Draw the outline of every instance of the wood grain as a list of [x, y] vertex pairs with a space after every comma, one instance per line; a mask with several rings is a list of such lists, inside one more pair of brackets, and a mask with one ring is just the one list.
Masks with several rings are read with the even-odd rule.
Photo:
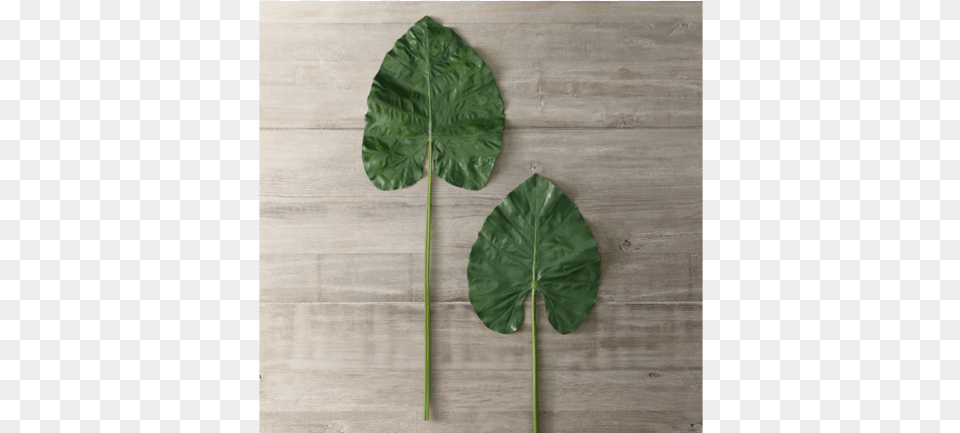
[[560, 2], [514, 2], [508, 5], [491, 6], [482, 2], [438, 2], [406, 4], [394, 2], [353, 2], [345, 4], [323, 5], [310, 2], [303, 2], [289, 5], [282, 2], [261, 2], [260, 21], [266, 23], [351, 24], [408, 24], [428, 15], [447, 25], [458, 23], [508, 23], [528, 25], [533, 21], [540, 23], [635, 23], [645, 20], [678, 20], [678, 17], [688, 18], [691, 25], [701, 23], [701, 6], [692, 2], [666, 2], [633, 4], [620, 2], [593, 2], [584, 4]]
[[[423, 300], [423, 254], [370, 253], [366, 254], [292, 254], [261, 254], [261, 302], [419, 302]], [[702, 272], [700, 253], [653, 253], [613, 251], [601, 254], [601, 289], [598, 294], [598, 302], [699, 302], [702, 298]], [[469, 253], [434, 252], [431, 256], [431, 301], [436, 302], [468, 302], [466, 271]]]
[[[578, 59], [583, 65], [573, 69], [570, 60], [545, 60], [537, 62], [522, 59], [485, 61], [494, 73], [504, 99], [507, 128], [697, 128], [701, 123], [702, 77], [690, 73], [691, 69], [700, 70], [700, 61], [658, 59], [669, 64], [657, 67], [647, 63], [587, 58]], [[370, 83], [380, 66], [380, 60], [261, 60], [261, 126], [268, 128], [341, 128], [362, 129]], [[625, 52], [610, 54], [610, 58], [637, 55]], [[669, 47], [664, 47], [664, 56], [677, 54]], [[480, 52], [485, 60], [496, 54]], [[297, 41], [298, 44], [315, 44], [315, 41]], [[524, 39], [525, 35], [510, 35]], [[308, 57], [316, 54], [304, 53]]]
[[[536, 171], [548, 178], [569, 195], [580, 208], [599, 243], [601, 252], [699, 253], [701, 248], [701, 132], [697, 130], [518, 130], [505, 133], [504, 144], [489, 184], [481, 191], [466, 191], [441, 181], [434, 184], [433, 243], [441, 253], [468, 254], [477, 232], [490, 211], [516, 186]], [[362, 131], [262, 131], [261, 172], [261, 252], [268, 254], [295, 252], [302, 254], [372, 254], [421, 253], [423, 208], [425, 181], [401, 190], [385, 192], [372, 187], [359, 161]]]
[[[275, 254], [291, 251], [302, 253], [359, 253], [368, 254], [391, 253], [417, 253], [422, 249], [423, 229], [416, 231], [415, 227], [423, 217], [423, 205], [385, 202], [333, 203], [320, 201], [308, 203], [275, 205], [267, 202], [261, 203], [261, 253]], [[701, 211], [698, 204], [690, 203], [688, 209], [645, 209], [639, 206], [622, 205], [616, 208], [604, 209], [580, 206], [580, 210], [597, 240], [601, 253], [616, 251], [636, 251], [666, 253], [698, 253], [701, 247], [700, 232]], [[432, 245], [439, 251], [454, 253], [468, 253], [485, 218], [496, 204], [456, 204], [434, 199]]]
[[[303, 411], [321, 409], [325, 411], [398, 411], [422, 409], [422, 376], [409, 371], [379, 370], [375, 371], [320, 372], [305, 374], [288, 372], [262, 376], [260, 410], [268, 412]], [[700, 399], [700, 395], [692, 394], [687, 390], [700, 390], [702, 376], [699, 369], [678, 371], [670, 375], [657, 377], [641, 371], [544, 371], [540, 373], [540, 406], [546, 411], [578, 411], [592, 406], [612, 411], [637, 410], [637, 402], [643, 402], [643, 408], [653, 411], [684, 411], [677, 406], [694, 405], [693, 399]], [[439, 413], [478, 411], [496, 411], [516, 408], [530, 410], [531, 374], [527, 371], [448, 371], [435, 371], [431, 380], [439, 391], [431, 406]]]
[[[430, 422], [424, 423], [418, 407], [403, 411], [358, 412], [336, 411], [301, 411], [261, 412], [261, 433], [318, 433], [388, 432], [397, 433], [469, 432], [492, 433], [527, 433], [531, 431], [529, 410], [499, 411], [450, 411], [432, 416]], [[642, 410], [620, 410], [616, 411], [590, 410], [541, 411], [539, 420], [542, 431], [560, 433], [603, 432], [608, 433], [664, 432], [703, 433], [700, 415], [703, 406], [701, 401], [689, 401], [683, 408], [664, 411]]]
[[[261, 307], [262, 333], [272, 337], [261, 341], [261, 370], [264, 376], [277, 372], [316, 373], [326, 371], [363, 371], [400, 370], [421, 371], [423, 354], [423, 303], [394, 303], [357, 304], [311, 303], [265, 304]], [[538, 333], [540, 371], [564, 370], [579, 371], [612, 371], [637, 370], [669, 376], [674, 372], [698, 369], [700, 365], [701, 327], [702, 307], [698, 304], [647, 304], [601, 303], [596, 305], [584, 323], [572, 334], [562, 335], [548, 326]], [[485, 327], [467, 302], [432, 304], [432, 325], [431, 344], [434, 349], [433, 371], [530, 371], [531, 335], [528, 325], [511, 334], [499, 334]], [[548, 317], [541, 297], [538, 302], [539, 317]]]
[[[456, 12], [446, 19], [434, 17], [453, 28], [476, 50], [494, 74], [505, 101], [507, 127], [677, 128], [701, 126], [702, 76], [702, 32], [699, 7], [688, 7], [686, 14], [648, 15], [633, 10], [633, 22], [585, 21], [544, 23], [478, 22], [479, 17]], [[416, 19], [406, 22], [366, 24], [275, 22], [261, 21], [261, 127], [273, 128], [362, 128], [370, 84], [385, 54]]]
[[[647, 202], [660, 208], [675, 208], [686, 200], [699, 207], [701, 195], [702, 151], [702, 131], [698, 129], [663, 130], [566, 130], [507, 130], [503, 136], [503, 144], [488, 185], [478, 191], [465, 191], [438, 180], [434, 193], [434, 200], [456, 200], [458, 204], [486, 204], [493, 207], [516, 186], [535, 172], [549, 178], [572, 196], [580, 208], [617, 206], [624, 201]], [[361, 161], [362, 130], [263, 130], [261, 134], [261, 196], [274, 203], [319, 201], [338, 202], [384, 201], [422, 205], [426, 186], [420, 184], [394, 191], [380, 191], [373, 186], [365, 174]]]
[[[471, 245], [485, 217], [513, 188], [535, 172], [547, 177], [575, 201], [598, 241], [603, 261], [598, 304], [577, 331], [562, 336], [547, 325], [538, 333], [541, 429], [546, 432], [702, 432], [702, 4], [685, 2], [541, 3], [262, 2], [260, 32], [260, 119], [261, 432], [308, 433], [530, 432], [530, 323], [508, 336], [489, 331], [478, 319], [467, 299], [466, 266]], [[480, 54], [496, 78], [505, 102], [507, 121], [502, 150], [486, 188], [469, 192], [439, 181], [434, 183], [431, 280], [433, 384], [431, 422], [422, 422], [424, 181], [403, 190], [383, 192], [370, 185], [359, 159], [366, 95], [384, 54], [407, 29], [425, 14], [453, 29]], [[538, 315], [547, 317], [541, 298]]]

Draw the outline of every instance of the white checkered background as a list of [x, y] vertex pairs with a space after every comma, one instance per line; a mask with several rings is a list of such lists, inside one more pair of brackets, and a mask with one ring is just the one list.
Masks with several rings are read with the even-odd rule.
[[256, 1], [209, 2], [63, 1], [0, 1], [0, 287], [0, 432], [257, 432], [258, 394], [258, 5]]
[[704, 406], [705, 432], [960, 432], [960, 181], [960, 1], [787, 1], [753, 0], [704, 3], [704, 196]]
[[[0, 432], [96, 431], [111, 432], [251, 432], [257, 430], [257, 195], [257, 5], [255, 1], [99, 2], [0, 1]], [[810, 1], [708, 1], [704, 7], [704, 428], [705, 432], [916, 431], [960, 432], [960, 184], [960, 2]]]

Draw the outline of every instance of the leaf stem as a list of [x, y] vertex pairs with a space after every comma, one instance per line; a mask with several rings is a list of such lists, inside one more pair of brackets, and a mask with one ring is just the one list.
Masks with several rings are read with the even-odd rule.
[[431, 230], [431, 207], [432, 187], [433, 169], [432, 146], [432, 135], [428, 138], [427, 151], [428, 171], [426, 209], [425, 250], [424, 279], [424, 302], [425, 322], [424, 326], [425, 336], [425, 358], [424, 379], [425, 383], [424, 404], [424, 420], [429, 421], [430, 403], [430, 359], [431, 355], [430, 346], [430, 297], [429, 290], [430, 268]]
[[532, 368], [533, 372], [532, 381], [533, 392], [532, 403], [532, 417], [534, 433], [539, 433], [538, 422], [538, 379], [537, 356], [536, 327], [536, 289], [534, 285], [531, 303], [532, 333], [532, 360]]
[[432, 154], [433, 142], [432, 129], [432, 91], [431, 78], [432, 72], [430, 34], [429, 25], [424, 25], [424, 39], [426, 66], [427, 113], [428, 123], [427, 130], [428, 136], [426, 157], [428, 170], [426, 213], [424, 281], [425, 323], [425, 373], [424, 420], [429, 421], [430, 401], [430, 299], [429, 294], [431, 231], [431, 212], [432, 182], [434, 168]]

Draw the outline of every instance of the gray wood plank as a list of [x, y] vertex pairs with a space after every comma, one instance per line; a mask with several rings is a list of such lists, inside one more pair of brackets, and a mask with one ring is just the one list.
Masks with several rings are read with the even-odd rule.
[[[669, 128], [696, 127], [700, 125], [702, 92], [699, 61], [678, 59], [667, 62], [658, 58], [647, 61], [510, 61], [504, 60], [486, 61], [496, 78], [505, 102], [506, 128]], [[372, 80], [383, 58], [369, 61], [293, 61], [261, 60], [261, 126], [268, 128], [345, 128], [362, 129], [364, 116], [367, 110], [366, 101]]]
[[[285, 371], [304, 373], [396, 370], [423, 371], [423, 305], [416, 303], [395, 303], [367, 304], [298, 303], [292, 304], [261, 304], [261, 371], [264, 376]], [[538, 316], [543, 322], [538, 333], [539, 363], [541, 371], [607, 371], [633, 370], [670, 376], [679, 371], [698, 370], [701, 364], [701, 304], [643, 304], [601, 303], [596, 305], [584, 323], [573, 333], [562, 336], [549, 325], [542, 297], [538, 301]], [[531, 336], [528, 317], [521, 329], [511, 334], [500, 334], [490, 330], [482, 324], [469, 303], [434, 303], [431, 310], [432, 371], [529, 371], [531, 360]], [[525, 311], [529, 311], [529, 297]]]
[[[607, 127], [634, 128], [697, 127], [701, 124], [702, 76], [702, 33], [699, 23], [678, 26], [678, 19], [649, 18], [636, 23], [622, 24], [554, 24], [532, 23], [527, 25], [484, 23], [452, 26], [482, 57], [493, 72], [504, 98], [508, 128], [551, 127]], [[261, 126], [269, 128], [362, 128], [370, 85], [384, 55], [415, 20], [404, 24], [261, 24]]]
[[[577, 204], [597, 238], [602, 252], [699, 253], [701, 248], [701, 167], [700, 130], [638, 131], [614, 130], [592, 131], [510, 131], [489, 184], [482, 191], [465, 191], [440, 181], [434, 184], [433, 244], [436, 251], [467, 254], [483, 221], [500, 200], [534, 171], [543, 174], [566, 192]], [[371, 186], [359, 162], [360, 131], [262, 131], [261, 174], [261, 252], [267, 254], [420, 253], [422, 249], [425, 191], [425, 181], [398, 191], [382, 192]]]
[[[315, 411], [261, 412], [261, 433], [352, 433], [385, 432], [403, 433], [462, 432], [531, 433], [530, 411], [446, 411], [432, 414], [430, 422], [423, 422], [422, 413], [416, 407], [406, 411], [358, 412], [340, 412]], [[556, 433], [574, 433], [595, 432], [618, 433], [655, 432], [700, 433], [703, 429], [700, 415], [702, 403], [690, 401], [684, 406], [665, 411], [637, 410], [604, 411], [600, 410], [584, 410], [549, 412], [541, 410], [539, 419], [541, 431]]]
[[[423, 254], [264, 254], [260, 256], [261, 286], [261, 302], [418, 302], [423, 300]], [[601, 283], [598, 302], [699, 302], [702, 298], [701, 258], [699, 254], [679, 253], [625, 253], [613, 251], [601, 255]], [[449, 253], [434, 251], [431, 256], [431, 301], [436, 302], [468, 302], [466, 271], [469, 253]]]
[[[469, 191], [454, 187], [441, 180], [435, 181], [434, 198], [444, 204], [484, 204], [494, 208], [506, 195], [535, 172], [549, 178], [573, 198], [581, 209], [619, 207], [622, 203], [643, 202], [650, 208], [670, 208], [689, 203], [699, 206], [702, 195], [702, 129], [697, 128], [674, 130], [509, 130], [504, 133], [501, 151], [488, 184], [480, 191]], [[260, 140], [261, 200], [271, 203], [338, 202], [359, 202], [364, 201], [393, 202], [422, 207], [425, 203], [425, 181], [401, 190], [381, 191], [373, 186], [364, 171], [361, 159], [362, 131], [316, 130], [262, 130]]]
[[[485, 216], [507, 194], [535, 170], [549, 177], [572, 197], [587, 217], [604, 253], [604, 286], [600, 300], [651, 301], [691, 301], [700, 300], [700, 278], [691, 274], [689, 256], [700, 249], [700, 130], [641, 131], [610, 130], [590, 131], [537, 130], [533, 131], [506, 131], [505, 144], [490, 184], [481, 191], [467, 191], [438, 182], [435, 186], [434, 243], [457, 236], [459, 253], [445, 247], [434, 247], [433, 282], [435, 300], [464, 300], [465, 265], [470, 246]], [[425, 192], [424, 184], [386, 193], [371, 186], [359, 162], [360, 131], [262, 131], [261, 173], [262, 239], [262, 294], [264, 301], [414, 301], [422, 299], [422, 245]], [[450, 209], [458, 211], [450, 220], [442, 219]], [[619, 257], [618, 253], [636, 253], [629, 257]], [[364, 210], [360, 216], [351, 209]], [[461, 228], [474, 226], [473, 232]]]
[[[349, 372], [320, 372], [304, 374], [289, 372], [263, 375], [260, 396], [260, 407], [263, 412], [298, 412], [321, 409], [325, 411], [398, 411], [422, 409], [423, 376], [412, 371], [370, 370]], [[652, 376], [648, 372], [630, 371], [543, 371], [539, 372], [540, 408], [544, 411], [576, 411], [591, 407], [609, 411], [625, 411], [640, 410], [661, 412], [674, 411], [683, 412], [699, 406], [702, 376], [699, 370], [683, 370], [670, 375]], [[431, 393], [431, 412], [442, 413], [468, 411], [497, 411], [519, 408], [529, 411], [531, 406], [531, 373], [527, 371], [448, 371], [434, 371], [431, 383], [445, 392]]]
[[[424, 217], [422, 207], [395, 203], [336, 203], [315, 202], [300, 204], [271, 205], [263, 202], [261, 206], [261, 253], [280, 254], [287, 252], [322, 254], [362, 253], [367, 254], [416, 253], [423, 249], [423, 228], [415, 229]], [[700, 251], [701, 237], [699, 205], [690, 204], [688, 209], [666, 210], [655, 209], [645, 210], [638, 206], [623, 206], [619, 209], [581, 208], [587, 222], [599, 245], [600, 253], [637, 251], [656, 253], [696, 253]], [[489, 205], [441, 204], [434, 200], [432, 235], [432, 249], [451, 253], [468, 254], [484, 219], [495, 206]]]
[[[434, 306], [432, 381], [435, 392], [432, 401], [432, 422], [421, 425], [415, 422], [422, 396], [422, 310], [410, 303], [374, 304], [264, 304], [261, 310], [261, 410], [265, 431], [305, 431], [322, 426], [350, 431], [421, 431], [454, 427], [484, 432], [511, 423], [515, 432], [529, 430], [530, 388], [530, 329], [526, 325], [513, 334], [504, 335], [485, 329], [466, 304], [442, 304]], [[541, 407], [543, 422], [559, 431], [583, 431], [584, 425], [606, 425], [616, 432], [618, 427], [644, 425], [656, 431], [697, 431], [701, 409], [701, 309], [700, 305], [599, 304], [578, 331], [563, 336], [548, 328], [538, 333]], [[542, 303], [537, 314], [546, 317]]]
[[267, 23], [364, 24], [406, 24], [415, 22], [427, 14], [436, 19], [444, 18], [446, 23], [509, 23], [529, 25], [532, 21], [539, 23], [635, 23], [644, 20], [666, 20], [675, 19], [683, 23], [698, 23], [702, 21], [702, 2], [665, 2], [632, 4], [620, 2], [515, 2], [509, 5], [497, 4], [491, 5], [484, 2], [429, 2], [425, 3], [377, 2], [352, 2], [345, 4], [325, 5], [312, 2], [289, 4], [282, 2], [260, 2], [260, 22]]
[[[533, 59], [574, 62], [606, 61], [631, 62], [643, 59], [654, 61], [697, 60], [702, 52], [702, 31], [700, 23], [689, 23], [685, 26], [678, 26], [676, 19], [645, 19], [630, 23], [589, 23], [559, 24], [529, 23], [525, 25], [510, 23], [478, 23], [452, 24], [439, 17], [440, 23], [446, 23], [486, 60], [488, 56], [493, 65], [504, 64], [518, 59], [525, 60]], [[302, 24], [261, 22], [261, 61], [375, 61], [379, 63], [394, 44], [417, 20], [406, 23], [388, 24]]]

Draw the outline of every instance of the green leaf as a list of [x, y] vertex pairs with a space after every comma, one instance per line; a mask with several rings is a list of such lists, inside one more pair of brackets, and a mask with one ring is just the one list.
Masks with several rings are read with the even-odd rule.
[[597, 243], [579, 210], [563, 192], [545, 178], [535, 174], [511, 192], [487, 217], [472, 248], [467, 272], [470, 301], [481, 320], [488, 328], [501, 333], [511, 333], [517, 330], [524, 320], [524, 301], [531, 292], [539, 292], [544, 299], [549, 323], [561, 334], [567, 334], [575, 330], [586, 318], [596, 301], [600, 275], [600, 259]]
[[379, 71], [375, 77], [367, 101], [369, 110], [365, 117], [362, 157], [366, 173], [375, 186], [382, 190], [393, 190], [413, 185], [422, 177], [427, 147], [432, 142], [432, 155], [437, 175], [452, 185], [476, 191], [486, 185], [501, 147], [501, 138], [504, 125], [504, 105], [493, 75], [480, 58], [456, 33], [425, 16], [406, 32], [386, 55]]
[[425, 16], [406, 32], [386, 55], [374, 80], [367, 101], [369, 110], [366, 115], [362, 149], [362, 159], [366, 173], [375, 186], [382, 190], [393, 190], [413, 185], [422, 177], [425, 160], [427, 167], [426, 218], [424, 268], [425, 355], [424, 360], [424, 420], [429, 420], [430, 384], [430, 302], [429, 289], [432, 179], [434, 170], [439, 177], [456, 186], [472, 190], [480, 189], [487, 183], [500, 150], [504, 119], [504, 104], [492, 74], [476, 53], [452, 30]]

